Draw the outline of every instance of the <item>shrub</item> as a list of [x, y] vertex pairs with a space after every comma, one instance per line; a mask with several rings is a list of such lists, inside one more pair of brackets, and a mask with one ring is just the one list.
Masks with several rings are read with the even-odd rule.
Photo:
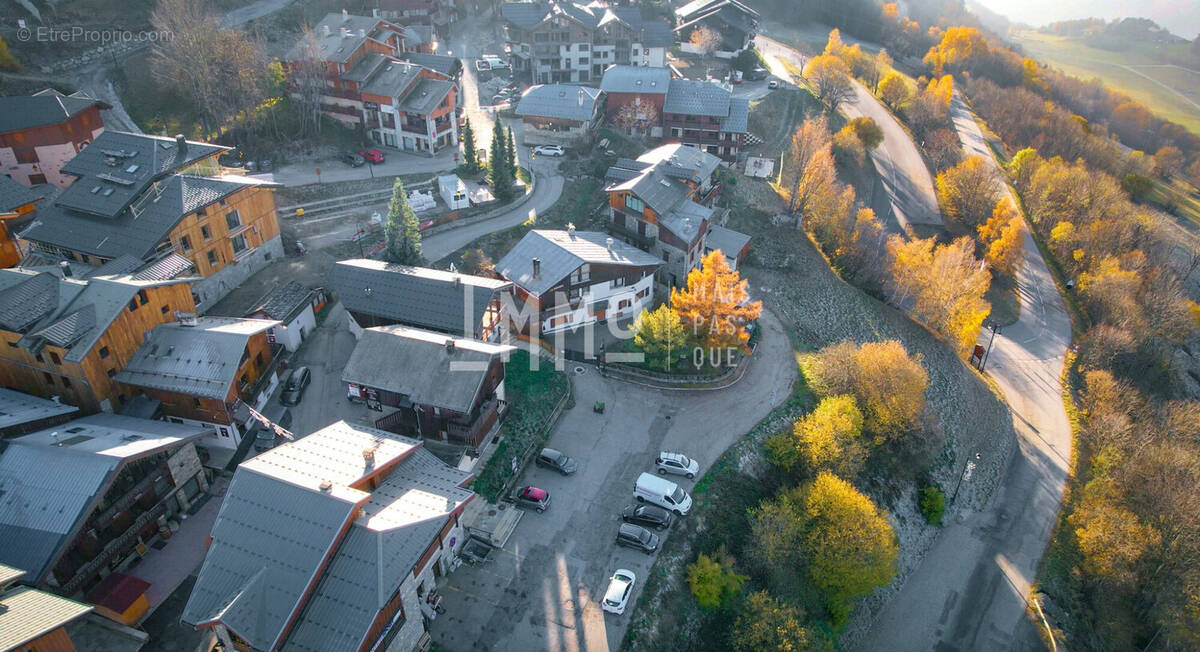
[[945, 505], [945, 494], [939, 487], [933, 486], [921, 488], [919, 495], [919, 506], [921, 514], [929, 524], [938, 525], [942, 523]]
[[712, 557], [701, 553], [694, 564], [689, 565], [687, 579], [692, 592], [699, 605], [706, 610], [715, 610], [727, 607], [741, 592], [748, 577], [736, 573], [733, 568], [733, 560], [719, 551]]

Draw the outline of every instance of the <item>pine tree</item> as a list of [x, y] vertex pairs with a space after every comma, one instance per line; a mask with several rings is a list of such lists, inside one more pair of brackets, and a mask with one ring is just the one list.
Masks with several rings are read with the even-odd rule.
[[520, 170], [517, 158], [515, 138], [510, 126], [507, 131], [507, 137], [506, 150], [511, 181], [515, 183], [517, 177]]
[[394, 184], [392, 197], [388, 207], [388, 218], [386, 226], [386, 247], [384, 257], [388, 262], [405, 265], [419, 265], [424, 262], [421, 252], [419, 222], [410, 204], [402, 182], [398, 178]]
[[490, 168], [489, 180], [496, 198], [503, 202], [509, 201], [512, 196], [512, 186], [511, 181], [512, 173], [509, 169], [506, 143], [507, 139], [504, 130], [498, 120], [493, 127], [492, 141], [489, 154]]
[[473, 129], [468, 117], [465, 122], [462, 132], [462, 144], [464, 159], [464, 164], [468, 172], [476, 172], [479, 168], [479, 163], [476, 150], [475, 137]]

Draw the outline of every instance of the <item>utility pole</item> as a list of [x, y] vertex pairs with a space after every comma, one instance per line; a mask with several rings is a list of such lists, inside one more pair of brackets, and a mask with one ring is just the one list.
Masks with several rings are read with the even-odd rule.
[[973, 471], [976, 467], [976, 463], [980, 458], [980, 454], [976, 452], [974, 459], [968, 462], [957, 484], [950, 501], [953, 505], [955, 501], [962, 484], [964, 480], [969, 479]]
[[979, 371], [983, 373], [996, 335], [999, 333], [1000, 329], [996, 322], [992, 321], [989, 326], [992, 332], [987, 349], [983, 357], [980, 362]]

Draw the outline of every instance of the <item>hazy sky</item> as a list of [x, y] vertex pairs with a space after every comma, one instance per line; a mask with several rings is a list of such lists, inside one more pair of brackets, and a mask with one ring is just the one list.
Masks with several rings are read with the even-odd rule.
[[1150, 18], [1173, 33], [1188, 39], [1194, 39], [1200, 31], [1200, 0], [976, 0], [982, 5], [1012, 20], [1038, 26], [1057, 21], [1091, 17], [1110, 19], [1124, 17], [1139, 17]]

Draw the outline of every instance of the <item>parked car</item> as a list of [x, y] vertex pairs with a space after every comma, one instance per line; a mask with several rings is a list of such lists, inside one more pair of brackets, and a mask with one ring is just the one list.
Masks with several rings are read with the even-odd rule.
[[619, 545], [636, 549], [651, 554], [657, 550], [660, 542], [659, 536], [640, 526], [627, 523], [623, 523], [619, 527], [616, 542]]
[[385, 157], [384, 153], [376, 149], [368, 149], [359, 152], [359, 155], [367, 161], [373, 163], [381, 163], [385, 162]]
[[543, 448], [537, 456], [535, 461], [537, 465], [555, 470], [564, 475], [571, 475], [576, 471], [578, 466], [576, 460], [557, 450], [549, 448]]
[[729, 77], [729, 82], [733, 84], [738, 84], [742, 83], [743, 79], [743, 74], [741, 70], [732, 70]]
[[341, 161], [355, 168], [363, 166], [365, 163], [365, 159], [361, 156], [352, 152], [345, 152], [340, 157]]
[[285, 381], [283, 391], [280, 397], [280, 403], [284, 405], [293, 406], [298, 405], [301, 401], [305, 390], [311, 381], [311, 373], [309, 367], [301, 366], [290, 371], [288, 376]]
[[611, 576], [609, 585], [605, 593], [602, 603], [602, 610], [619, 615], [623, 614], [628, 604], [637, 577], [632, 571], [625, 569], [619, 569]]
[[768, 89], [777, 89], [779, 86], [779, 81], [777, 80], [772, 80], [768, 82]]
[[481, 55], [482, 59], [490, 64], [491, 69], [507, 69], [510, 65], [508, 61], [497, 55], [486, 54]]
[[513, 500], [518, 507], [529, 509], [533, 509], [540, 513], [545, 511], [549, 506], [550, 502], [550, 495], [548, 491], [532, 486], [524, 486], [514, 495]]
[[558, 145], [542, 145], [534, 148], [533, 152], [538, 155], [547, 156], [564, 156], [565, 152], [564, 148]]
[[[275, 431], [256, 421], [254, 426], [255, 438], [254, 448], [260, 452], [269, 450], [275, 446], [278, 439]], [[291, 429], [292, 415], [288, 408], [280, 406], [270, 406], [263, 415], [273, 423], [285, 429]]]
[[666, 510], [658, 506], [645, 504], [627, 506], [623, 511], [621, 517], [624, 522], [638, 525], [654, 527], [658, 529], [668, 529], [673, 522], [673, 516]]
[[746, 80], [755, 81], [762, 80], [768, 78], [769, 72], [766, 68], [760, 67], [755, 67], [748, 72], [745, 76]]
[[640, 503], [648, 502], [673, 512], [678, 516], [684, 516], [689, 512], [692, 505], [692, 498], [675, 483], [649, 473], [642, 473], [635, 482], [634, 497]]
[[668, 452], [663, 451], [656, 460], [657, 471], [661, 476], [669, 473], [674, 474], [683, 475], [689, 479], [693, 479], [699, 470], [697, 462], [680, 453]]

